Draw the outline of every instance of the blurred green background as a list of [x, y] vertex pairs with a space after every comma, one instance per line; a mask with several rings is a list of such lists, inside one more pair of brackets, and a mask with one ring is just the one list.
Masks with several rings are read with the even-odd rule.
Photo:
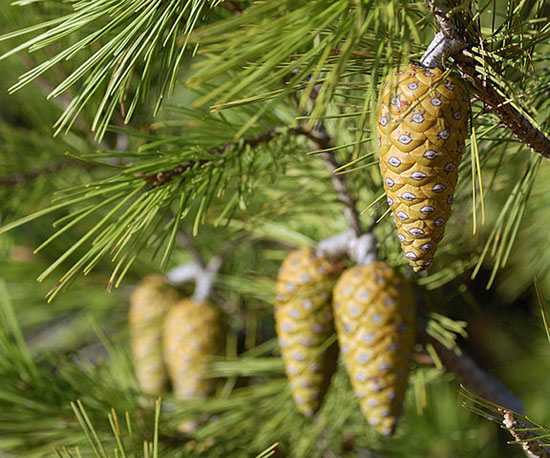
[[[314, 158], [289, 161], [286, 172], [256, 192], [227, 228], [205, 225], [193, 242], [206, 259], [221, 249], [228, 238], [237, 240], [225, 264], [216, 289], [216, 301], [229, 311], [228, 364], [218, 368], [224, 375], [226, 393], [201, 405], [180, 405], [168, 395], [159, 426], [161, 456], [253, 456], [280, 440], [279, 456], [366, 457], [386, 456], [431, 457], [523, 457], [521, 447], [505, 445], [512, 438], [498, 426], [464, 409], [455, 376], [432, 367], [417, 367], [412, 377], [405, 415], [395, 438], [381, 440], [365, 425], [341, 367], [319, 421], [302, 420], [293, 407], [276, 349], [271, 306], [277, 269], [289, 247], [311, 243], [346, 227], [333, 216], [341, 210], [333, 196], [327, 196], [326, 171]], [[0, 237], [1, 324], [0, 367], [0, 456], [49, 456], [54, 448], [81, 446], [82, 456], [92, 456], [84, 433], [69, 404], [81, 398], [100, 438], [111, 446], [114, 440], [107, 416], [112, 406], [122, 419], [126, 410], [135, 428], [132, 443], [153, 439], [154, 407], [139, 396], [130, 363], [126, 317], [131, 289], [145, 275], [159, 268], [145, 249], [118, 289], [106, 290], [113, 264], [104, 258], [89, 275], [79, 276], [69, 289], [49, 303], [43, 298], [54, 285], [52, 278], [38, 284], [35, 279], [88, 230], [77, 224], [36, 255], [32, 251], [55, 232], [51, 224], [65, 212], [44, 216]], [[498, 378], [523, 401], [529, 417], [550, 426], [550, 350], [533, 284], [536, 275], [545, 298], [550, 297], [550, 234], [545, 228], [550, 224], [550, 171], [546, 162], [540, 167], [508, 264], [498, 273], [491, 289], [485, 289], [493, 268], [487, 259], [473, 281], [470, 277], [471, 260], [487, 240], [509, 193], [509, 187], [523, 175], [528, 155], [509, 161], [497, 178], [496, 190], [485, 197], [486, 222], [471, 236], [471, 211], [467, 184], [463, 187], [439, 257], [437, 274], [419, 279], [429, 307], [454, 319], [467, 322], [468, 339], [458, 339], [461, 346], [482, 367]], [[103, 150], [134, 150], [146, 142], [145, 138], [120, 132], [108, 132], [100, 144], [87, 129], [95, 113], [87, 107], [69, 134], [52, 137], [52, 128], [68, 99], [45, 100], [48, 92], [75, 67], [75, 62], [65, 62], [12, 96], [6, 92], [20, 74], [59, 50], [55, 44], [52, 49], [14, 56], [0, 62], [0, 223], [7, 223], [48, 206], [57, 191], [111, 176], [111, 169], [68, 157]], [[69, 12], [70, 5], [62, 2], [40, 2], [24, 8], [9, 7], [6, 1], [0, 12], [0, 32], [5, 33]], [[130, 128], [144, 135], [168, 131], [184, 115], [165, 106], [155, 119], [146, 107], [138, 110]], [[214, 421], [191, 439], [176, 441], [170, 432], [181, 417], [199, 412], [214, 413]], [[186, 107], [197, 96], [181, 83], [169, 104]], [[190, 261], [189, 253], [176, 248], [169, 267]], [[19, 324], [34, 363], [26, 360], [13, 319]], [[210, 223], [223, 206], [223, 197], [207, 217]], [[14, 42], [0, 42], [0, 52], [10, 50]], [[388, 224], [379, 229], [382, 238], [391, 230]], [[395, 251], [394, 242], [388, 242], [382, 250]], [[122, 120], [115, 116], [112, 124], [123, 127]], [[277, 114], [282, 120], [290, 116], [287, 112]], [[482, 13], [490, 20], [491, 8]], [[190, 222], [183, 229], [191, 231]]]

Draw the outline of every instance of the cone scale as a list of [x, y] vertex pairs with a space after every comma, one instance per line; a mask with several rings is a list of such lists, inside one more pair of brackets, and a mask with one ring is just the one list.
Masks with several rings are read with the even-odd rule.
[[319, 410], [337, 365], [338, 349], [336, 342], [325, 348], [327, 341], [334, 335], [334, 328], [331, 301], [331, 289], [341, 268], [322, 257], [317, 256], [311, 248], [304, 248], [290, 253], [281, 266], [277, 281], [277, 302], [275, 306], [276, 329], [287, 376], [295, 403], [299, 411], [306, 416], [311, 416]]
[[225, 342], [224, 335], [223, 318], [218, 308], [206, 301], [198, 301], [191, 299], [182, 299], [168, 313], [164, 322], [163, 337], [164, 356], [175, 396], [181, 399], [187, 400], [207, 397], [215, 391], [216, 384], [215, 380], [206, 378], [205, 373], [208, 364], [214, 355], [219, 355]]
[[166, 284], [162, 276], [158, 275], [152, 275], [143, 279], [134, 291], [131, 297], [128, 317], [132, 352], [136, 377], [141, 390], [148, 394], [159, 394], [166, 389], [168, 378], [164, 364], [162, 352], [162, 326], [163, 320], [170, 307], [178, 300], [178, 294], [175, 289]]
[[444, 236], [445, 226], [451, 214], [451, 206], [458, 177], [458, 169], [464, 152], [468, 126], [469, 102], [465, 86], [457, 77], [445, 76], [442, 70], [424, 68], [414, 63], [393, 72], [382, 87], [377, 122], [380, 166], [388, 203], [394, 216], [402, 249], [414, 271], [421, 271], [431, 264], [438, 244]]
[[415, 339], [415, 319], [416, 307], [411, 286], [395, 270], [385, 263], [378, 261], [368, 265], [358, 265], [346, 270], [336, 284], [333, 295], [335, 317], [339, 342], [342, 355], [352, 386], [359, 400], [361, 409], [367, 420], [379, 433], [389, 436], [393, 434], [400, 418], [408, 381], [410, 361]]

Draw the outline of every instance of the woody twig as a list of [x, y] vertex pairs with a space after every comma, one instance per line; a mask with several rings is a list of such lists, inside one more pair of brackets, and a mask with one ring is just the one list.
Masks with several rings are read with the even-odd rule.
[[503, 414], [503, 424], [518, 444], [520, 444], [525, 454], [529, 458], [550, 458], [550, 449], [544, 446], [540, 440], [535, 439], [534, 432], [536, 435], [536, 430], [532, 427], [524, 423], [516, 418], [513, 412], [504, 409]]
[[445, 346], [439, 341], [427, 333], [425, 323], [420, 323], [417, 329], [419, 341], [424, 345], [428, 344], [432, 345], [443, 365], [447, 370], [453, 373], [461, 383], [473, 392], [482, 397], [496, 404], [501, 405], [517, 412], [523, 412], [524, 408], [521, 400], [512, 394], [502, 382], [479, 367], [471, 357], [457, 347], [452, 349]]
[[[501, 121], [520, 141], [545, 158], [550, 159], [550, 138], [514, 107], [506, 97], [504, 89], [499, 87], [476, 69], [476, 61], [469, 49], [477, 43], [469, 42], [465, 30], [459, 31], [453, 22], [453, 18], [443, 6], [430, 2], [428, 4], [432, 10], [440, 31], [435, 36], [421, 60], [422, 65], [429, 67], [442, 67], [446, 58], [453, 57], [458, 69], [470, 82], [478, 99], [484, 103], [487, 109], [498, 117]], [[482, 39], [478, 30], [472, 26], [479, 42], [482, 43]]]

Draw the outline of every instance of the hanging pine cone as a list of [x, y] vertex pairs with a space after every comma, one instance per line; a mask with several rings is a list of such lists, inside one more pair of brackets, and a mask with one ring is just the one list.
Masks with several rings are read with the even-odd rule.
[[223, 320], [222, 315], [218, 308], [206, 301], [197, 301], [190, 299], [183, 299], [171, 308], [165, 319], [163, 333], [163, 344], [165, 360], [176, 398], [185, 399], [204, 398], [214, 393], [216, 384], [214, 379], [205, 378], [205, 370], [212, 356], [219, 355], [223, 348], [225, 342]]
[[341, 267], [315, 254], [311, 248], [304, 248], [290, 253], [281, 266], [277, 282], [277, 302], [275, 306], [276, 327], [286, 372], [294, 399], [298, 409], [302, 414], [310, 416], [317, 412], [320, 407], [337, 364], [338, 350], [336, 341], [323, 352], [319, 352], [319, 348], [333, 335], [334, 329], [331, 302], [331, 289]]
[[137, 380], [142, 391], [149, 394], [159, 394], [165, 389], [168, 380], [162, 356], [162, 326], [163, 320], [170, 307], [178, 300], [178, 292], [166, 283], [161, 275], [151, 275], [143, 279], [131, 296], [129, 312], [129, 326], [133, 359]]
[[443, 237], [445, 226], [451, 214], [451, 206], [458, 176], [458, 168], [464, 152], [468, 123], [469, 103], [466, 89], [461, 80], [452, 76], [445, 76], [440, 69], [427, 69], [415, 64], [394, 71], [382, 88], [380, 109], [377, 117], [380, 163], [387, 199], [395, 219], [402, 248], [414, 271], [421, 271], [431, 264], [438, 244]]
[[382, 262], [375, 262], [368, 265], [358, 265], [345, 271], [338, 281], [333, 292], [335, 317], [340, 346], [345, 364], [354, 390], [360, 402], [361, 408], [369, 423], [385, 436], [393, 434], [401, 414], [408, 381], [409, 367], [415, 336], [415, 313], [416, 307], [411, 286], [394, 269]]

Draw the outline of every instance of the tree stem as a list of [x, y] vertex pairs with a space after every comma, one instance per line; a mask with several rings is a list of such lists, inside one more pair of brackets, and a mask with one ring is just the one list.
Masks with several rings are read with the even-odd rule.
[[424, 344], [431, 344], [436, 351], [442, 363], [446, 369], [454, 373], [463, 385], [480, 396], [490, 401], [520, 413], [524, 410], [522, 401], [511, 393], [500, 381], [486, 372], [477, 365], [472, 358], [463, 352], [458, 352], [452, 349], [446, 347], [436, 339], [425, 332], [425, 323], [418, 326], [418, 330], [419, 340]]
[[[331, 152], [322, 152], [319, 155], [323, 160], [327, 169], [329, 170], [332, 183], [339, 200], [344, 206], [345, 217], [350, 227], [358, 238], [362, 233], [361, 224], [355, 201], [349, 192], [343, 177], [336, 172], [341, 166]], [[302, 126], [295, 129], [296, 133], [303, 135], [311, 141], [317, 149], [322, 150], [328, 149], [332, 146], [330, 137], [324, 128], [313, 131]]]

